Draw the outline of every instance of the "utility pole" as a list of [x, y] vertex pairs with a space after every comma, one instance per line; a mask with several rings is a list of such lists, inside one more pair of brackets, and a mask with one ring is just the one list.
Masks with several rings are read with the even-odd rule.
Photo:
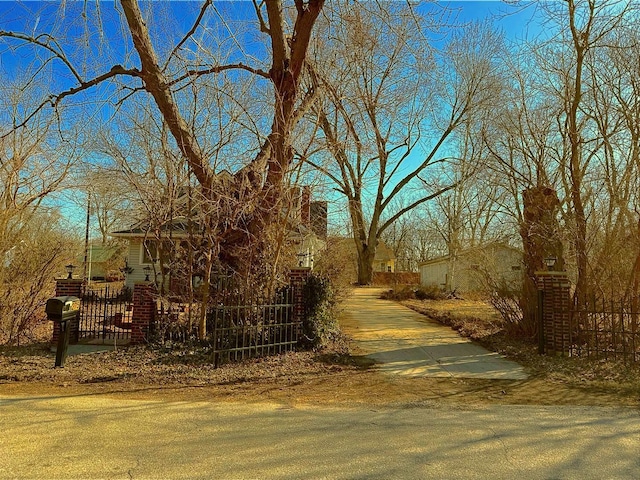
[[86, 216], [85, 239], [84, 259], [83, 266], [83, 278], [84, 282], [88, 282], [87, 273], [88, 260], [89, 244], [89, 235], [90, 213], [91, 206], [90, 197], [90, 193], [87, 193], [87, 211]]

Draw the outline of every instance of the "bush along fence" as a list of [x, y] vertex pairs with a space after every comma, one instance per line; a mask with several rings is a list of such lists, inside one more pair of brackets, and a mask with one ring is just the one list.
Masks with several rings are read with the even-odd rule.
[[640, 361], [640, 299], [626, 299], [614, 301], [610, 299], [592, 297], [582, 304], [574, 304], [571, 295], [571, 285], [565, 272], [537, 272], [537, 281], [539, 296], [538, 321], [539, 327], [539, 353], [619, 360], [634, 362]]

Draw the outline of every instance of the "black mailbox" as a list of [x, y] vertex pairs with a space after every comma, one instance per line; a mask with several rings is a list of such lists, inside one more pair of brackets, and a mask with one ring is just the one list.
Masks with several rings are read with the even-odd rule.
[[60, 324], [60, 332], [57, 345], [55, 367], [63, 367], [66, 358], [71, 327], [69, 322], [76, 319], [79, 311], [80, 301], [79, 297], [69, 296], [49, 298], [46, 303], [45, 309], [48, 319]]
[[61, 297], [55, 297], [47, 300], [45, 309], [48, 319], [57, 322], [64, 322], [75, 319], [77, 315], [77, 311], [79, 310], [79, 298], [72, 296], [63, 296]]

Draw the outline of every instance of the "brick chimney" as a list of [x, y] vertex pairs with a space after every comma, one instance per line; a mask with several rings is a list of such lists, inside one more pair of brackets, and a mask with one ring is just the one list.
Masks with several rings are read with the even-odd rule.
[[301, 208], [300, 216], [302, 225], [307, 226], [305, 227], [310, 227], [310, 219], [311, 197], [311, 191], [309, 186], [304, 186], [302, 190], [301, 200], [301, 204], [300, 208]]

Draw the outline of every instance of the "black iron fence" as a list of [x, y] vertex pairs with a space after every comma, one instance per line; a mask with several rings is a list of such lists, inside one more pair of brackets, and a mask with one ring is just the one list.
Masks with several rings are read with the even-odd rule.
[[593, 297], [582, 305], [574, 306], [571, 313], [571, 355], [576, 356], [620, 360], [635, 362], [640, 361], [640, 299], [624, 299], [616, 301]]
[[85, 286], [82, 292], [80, 307], [80, 315], [77, 341], [84, 342], [103, 343], [124, 342], [129, 339], [131, 328], [132, 306], [131, 295], [128, 290], [114, 287], [107, 287], [96, 289]]
[[[216, 366], [231, 361], [236, 361], [251, 357], [271, 355], [293, 350], [298, 343], [300, 334], [300, 322], [294, 318], [293, 310], [294, 304], [292, 287], [287, 286], [267, 295], [248, 294], [241, 289], [235, 288], [232, 281], [226, 278], [221, 278], [213, 282], [205, 313], [206, 341], [211, 347], [211, 351]], [[157, 314], [151, 332], [158, 340], [179, 342], [194, 341], [199, 338], [199, 327], [202, 319], [201, 304], [197, 302], [159, 301]]]
[[293, 301], [291, 288], [287, 287], [275, 293], [271, 298], [258, 302], [246, 305], [237, 305], [221, 304], [210, 307], [207, 312], [207, 330], [210, 335], [216, 365], [229, 361], [235, 361], [250, 357], [277, 354], [294, 349], [299, 340], [300, 326], [293, 316]]

